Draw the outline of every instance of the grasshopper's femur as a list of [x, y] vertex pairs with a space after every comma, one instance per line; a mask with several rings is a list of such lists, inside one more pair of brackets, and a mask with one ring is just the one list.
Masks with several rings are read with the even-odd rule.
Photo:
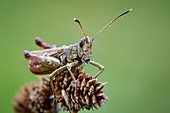
[[75, 18], [74, 17], [74, 21], [78, 23], [82, 32], [82, 33], [84, 36], [87, 43], [88, 41], [87, 35], [86, 35], [82, 26], [79, 20]]

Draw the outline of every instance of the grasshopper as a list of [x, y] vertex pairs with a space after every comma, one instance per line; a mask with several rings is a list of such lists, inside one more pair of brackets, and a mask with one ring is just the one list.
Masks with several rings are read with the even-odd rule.
[[50, 83], [52, 91], [55, 97], [55, 90], [54, 86], [53, 79], [57, 76], [62, 72], [67, 69], [69, 72], [75, 84], [76, 84], [76, 80], [71, 70], [72, 67], [81, 66], [84, 64], [90, 64], [98, 68], [99, 68], [99, 73], [98, 71], [94, 77], [95, 78], [97, 78], [104, 70], [104, 66], [94, 61], [90, 60], [92, 56], [92, 43], [97, 36], [107, 28], [116, 20], [120, 17], [130, 12], [133, 9], [130, 9], [123, 13], [118, 16], [112, 20], [98, 32], [94, 36], [93, 38], [88, 37], [85, 33], [83, 28], [82, 25], [78, 19], [74, 19], [75, 22], [78, 23], [79, 26], [84, 36], [78, 43], [72, 44], [68, 46], [56, 47], [55, 45], [51, 45], [45, 42], [39, 38], [35, 38], [35, 41], [38, 46], [42, 48], [43, 48], [43, 50], [39, 50], [33, 51], [30, 52], [26, 50], [24, 51], [24, 55], [27, 60], [29, 60], [29, 68], [32, 73], [40, 75], [43, 74], [49, 74], [50, 79]]

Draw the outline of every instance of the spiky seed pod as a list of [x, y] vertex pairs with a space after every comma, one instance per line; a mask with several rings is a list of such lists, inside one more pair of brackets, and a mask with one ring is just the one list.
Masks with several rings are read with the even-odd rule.
[[52, 102], [54, 98], [52, 94], [52, 92], [50, 88], [49, 79], [48, 77], [44, 78], [39, 78], [41, 79], [41, 83], [39, 84], [29, 84], [22, 88], [20, 92], [19, 91], [13, 103], [13, 108], [14, 106], [15, 113], [57, 113], [60, 108], [58, 108], [58, 103], [56, 106], [52, 106]]
[[32, 113], [32, 109], [30, 107], [30, 103], [29, 98], [32, 92], [33, 92], [39, 87], [38, 84], [32, 83], [30, 84], [29, 84], [23, 87], [17, 94], [13, 102], [13, 106], [15, 113]]
[[51, 90], [49, 78], [47, 77], [43, 78], [40, 78], [41, 82], [39, 88], [33, 92], [31, 93], [30, 100], [31, 106], [33, 113], [57, 113], [58, 109], [57, 106], [53, 106], [52, 104], [54, 97]]
[[64, 110], [71, 111], [75, 111], [75, 112], [85, 108], [89, 110], [94, 107], [94, 108], [98, 109], [98, 107], [100, 107], [104, 105], [104, 104], [108, 99], [108, 98], [102, 90], [105, 84], [106, 83], [97, 82], [97, 79], [92, 77], [92, 76], [85, 73], [84, 72], [81, 68], [77, 67], [73, 69], [72, 70], [72, 71], [76, 79], [76, 83], [74, 83], [74, 82], [68, 71], [66, 71], [62, 72], [60, 76], [58, 76], [55, 78], [56, 94], [56, 98], [57, 102], [61, 103], [61, 108]]

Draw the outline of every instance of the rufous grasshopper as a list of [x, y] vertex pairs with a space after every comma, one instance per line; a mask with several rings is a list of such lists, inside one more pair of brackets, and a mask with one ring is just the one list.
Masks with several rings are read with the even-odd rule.
[[29, 60], [29, 69], [30, 69], [32, 73], [41, 75], [42, 74], [49, 74], [50, 78], [50, 83], [52, 90], [53, 94], [55, 95], [53, 80], [55, 77], [56, 76], [57, 76], [62, 72], [67, 69], [72, 77], [72, 78], [76, 84], [76, 80], [72, 72], [71, 73], [71, 68], [76, 66], [80, 66], [84, 64], [90, 64], [94, 66], [99, 68], [99, 72], [93, 77], [96, 78], [104, 71], [104, 66], [94, 61], [90, 60], [92, 56], [92, 43], [97, 36], [104, 30], [109, 27], [112, 23], [120, 17], [130, 12], [132, 9], [129, 10], [121, 14], [112, 20], [104, 27], [98, 32], [93, 36], [95, 37], [91, 38], [87, 36], [86, 35], [81, 24], [79, 20], [75, 19], [73, 20], [78, 23], [82, 32], [82, 33], [84, 36], [78, 43], [72, 44], [68, 46], [57, 47], [53, 45], [51, 45], [38, 38], [35, 39], [36, 44], [42, 48], [43, 48], [43, 50], [39, 50], [33, 51], [30, 52], [25, 50], [24, 53], [25, 58], [28, 60]]

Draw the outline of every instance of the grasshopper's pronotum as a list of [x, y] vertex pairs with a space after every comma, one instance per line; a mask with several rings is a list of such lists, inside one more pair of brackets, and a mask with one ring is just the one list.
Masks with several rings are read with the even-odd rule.
[[124, 15], [130, 12], [132, 9], [129, 10], [121, 14], [115, 18], [111, 21], [97, 33], [96, 34], [92, 39], [86, 35], [79, 20], [75, 19], [73, 20], [78, 23], [84, 36], [79, 42], [68, 46], [56, 47], [45, 42], [38, 38], [35, 39], [36, 44], [42, 48], [44, 49], [42, 50], [32, 51], [30, 52], [25, 50], [24, 53], [26, 59], [28, 59], [30, 64], [29, 65], [30, 70], [35, 74], [49, 74], [50, 78], [50, 83], [52, 90], [53, 94], [55, 95], [53, 80], [53, 79], [63, 71], [67, 69], [71, 75], [74, 82], [76, 81], [74, 76], [71, 70], [72, 67], [79, 66], [83, 64], [91, 64], [99, 68], [99, 72], [93, 77], [97, 78], [104, 70], [104, 66], [94, 61], [90, 60], [92, 55], [92, 43], [97, 36], [105, 29], [112, 24], [115, 20]]

